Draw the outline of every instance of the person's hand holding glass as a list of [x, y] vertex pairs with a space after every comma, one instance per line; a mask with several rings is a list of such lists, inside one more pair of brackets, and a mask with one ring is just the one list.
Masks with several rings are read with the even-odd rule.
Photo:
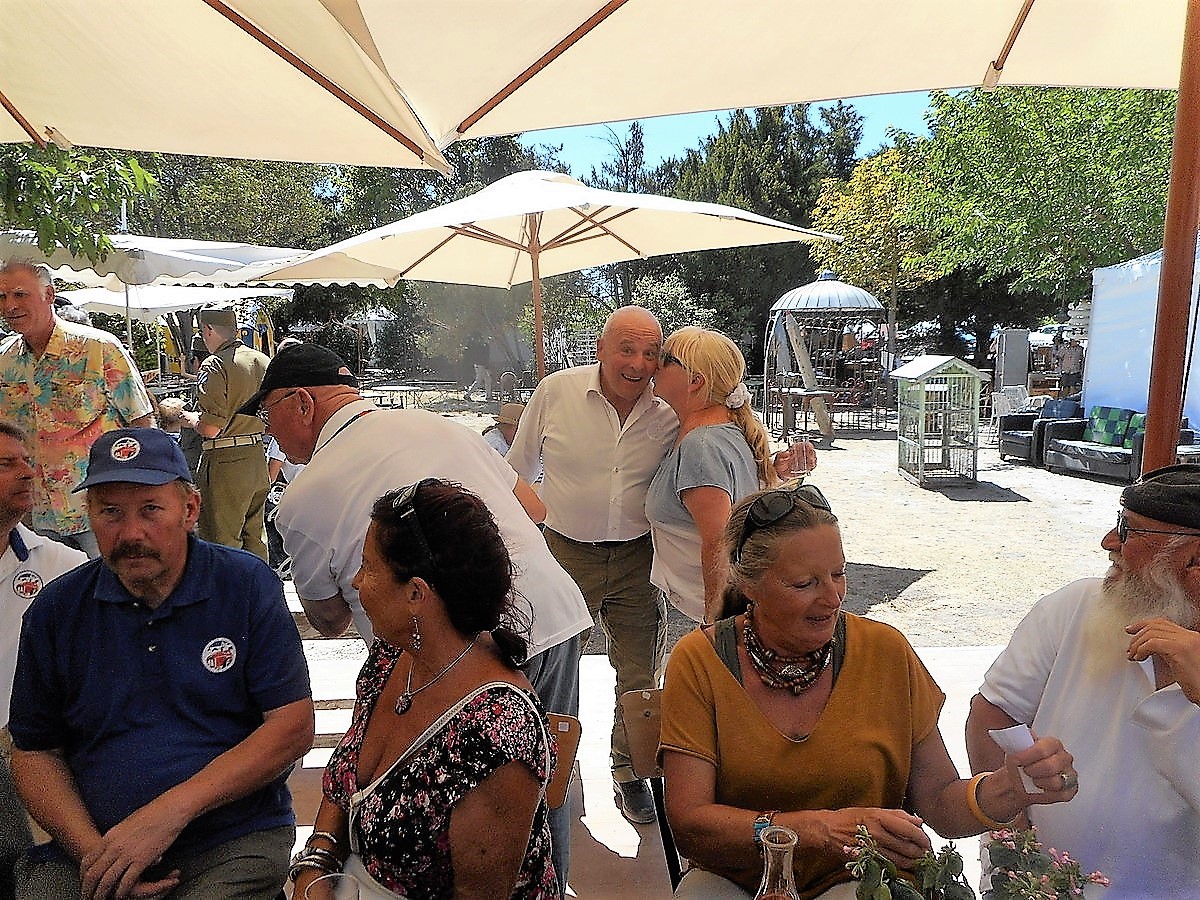
[[773, 462], [776, 473], [781, 481], [802, 480], [817, 467], [817, 456], [815, 447], [809, 439], [807, 433], [801, 432], [796, 441], [790, 444], [788, 448], [775, 454]]

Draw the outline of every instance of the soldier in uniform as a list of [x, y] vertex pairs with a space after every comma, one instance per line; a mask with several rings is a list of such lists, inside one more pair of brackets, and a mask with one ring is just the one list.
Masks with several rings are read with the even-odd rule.
[[250, 551], [266, 561], [268, 556], [264, 535], [264, 508], [268, 487], [268, 469], [262, 439], [263, 425], [257, 417], [237, 414], [238, 408], [257, 392], [269, 362], [268, 356], [243, 344], [238, 335], [234, 309], [202, 309], [200, 315], [201, 335], [210, 354], [202, 363], [198, 375], [198, 402], [200, 414], [196, 430], [204, 438], [197, 483], [203, 499], [199, 520], [200, 537], [204, 540]]

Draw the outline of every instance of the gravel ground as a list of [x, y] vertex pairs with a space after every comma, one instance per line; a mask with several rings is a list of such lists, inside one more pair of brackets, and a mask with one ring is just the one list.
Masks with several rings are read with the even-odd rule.
[[[903, 631], [915, 647], [1004, 645], [1016, 624], [1039, 597], [1077, 578], [1104, 574], [1108, 561], [1098, 542], [1112, 525], [1122, 484], [1056, 474], [1019, 463], [1000, 461], [993, 444], [979, 451], [978, 483], [961, 483], [930, 489], [919, 488], [898, 473], [895, 431], [839, 435], [830, 449], [819, 450], [819, 467], [810, 480], [822, 488], [840, 519], [848, 564], [848, 609], [890, 623]], [[481, 431], [492, 421], [485, 404], [458, 404], [444, 412]], [[693, 626], [689, 619], [670, 609], [668, 647]], [[602, 639], [594, 633], [586, 652], [603, 652]]]

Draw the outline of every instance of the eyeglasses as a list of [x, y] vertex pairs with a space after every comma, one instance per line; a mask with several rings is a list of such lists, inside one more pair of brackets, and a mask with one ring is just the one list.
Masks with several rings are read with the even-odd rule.
[[270, 415], [269, 410], [273, 407], [277, 406], [291, 397], [299, 393], [299, 390], [294, 390], [269, 404], [262, 404], [256, 414], [265, 427], [269, 427], [270, 423]]
[[1123, 513], [1118, 511], [1115, 529], [1120, 543], [1124, 544], [1131, 533], [1150, 534], [1157, 534], [1200, 537], [1200, 532], [1192, 531], [1180, 531], [1149, 529], [1130, 527]]
[[678, 357], [666, 350], [662, 350], [660, 353], [660, 366], [665, 367], [674, 364], [686, 369], [688, 368]]
[[801, 484], [767, 491], [759, 495], [749, 507], [738, 542], [735, 547], [733, 557], [735, 561], [739, 560], [745, 544], [751, 535], [756, 531], [776, 523], [792, 512], [798, 499], [813, 507], [832, 513], [831, 506], [819, 488], [811, 484]]
[[399, 512], [399, 522], [405, 526], [416, 543], [421, 555], [421, 561], [433, 566], [433, 556], [422, 530], [415, 507], [415, 495], [420, 488], [427, 483], [433, 483], [435, 479], [423, 479], [400, 490], [392, 501], [392, 509]]

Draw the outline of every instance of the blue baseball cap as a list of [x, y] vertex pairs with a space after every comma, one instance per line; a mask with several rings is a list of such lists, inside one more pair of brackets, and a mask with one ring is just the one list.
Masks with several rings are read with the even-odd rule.
[[149, 485], [161, 485], [177, 480], [192, 482], [192, 477], [185, 458], [174, 437], [156, 428], [122, 428], [107, 432], [95, 441], [90, 450], [86, 477], [72, 492], [78, 492], [99, 484], [122, 482]]

